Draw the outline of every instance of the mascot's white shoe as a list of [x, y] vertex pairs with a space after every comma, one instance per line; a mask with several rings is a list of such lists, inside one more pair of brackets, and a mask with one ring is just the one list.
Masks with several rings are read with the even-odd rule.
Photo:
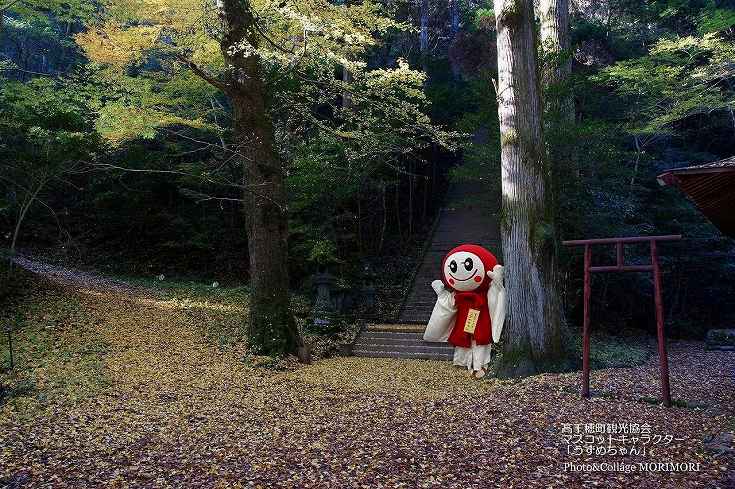
[[485, 369], [481, 369], [474, 373], [475, 378], [479, 378], [478, 379], [482, 378], [486, 375], [487, 371]]

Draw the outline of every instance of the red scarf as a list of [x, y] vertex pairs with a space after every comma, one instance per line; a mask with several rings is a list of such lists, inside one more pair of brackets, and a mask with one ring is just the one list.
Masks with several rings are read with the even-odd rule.
[[455, 346], [468, 348], [472, 346], [472, 335], [464, 331], [465, 323], [470, 309], [475, 309], [481, 311], [478, 320], [475, 330], [474, 337], [477, 345], [486, 345], [492, 343], [491, 334], [491, 322], [487, 300], [487, 289], [467, 292], [455, 292], [455, 306], [457, 307], [456, 322], [450, 335], [448, 341]]

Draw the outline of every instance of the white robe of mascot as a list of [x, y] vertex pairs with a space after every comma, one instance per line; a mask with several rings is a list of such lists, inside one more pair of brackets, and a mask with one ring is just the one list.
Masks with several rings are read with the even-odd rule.
[[424, 340], [430, 342], [449, 342], [455, 346], [453, 364], [468, 368], [478, 378], [484, 376], [491, 359], [492, 344], [499, 342], [505, 318], [506, 304], [506, 294], [503, 281], [503, 267], [498, 264], [493, 254], [479, 245], [465, 244], [452, 249], [442, 261], [442, 280], [435, 280], [431, 285], [437, 295], [437, 300], [424, 334]]

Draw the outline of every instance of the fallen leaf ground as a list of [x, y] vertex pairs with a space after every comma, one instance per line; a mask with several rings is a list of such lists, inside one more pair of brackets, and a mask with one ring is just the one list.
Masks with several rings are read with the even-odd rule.
[[[658, 395], [657, 356], [641, 367], [593, 371], [592, 386], [597, 395], [589, 402], [578, 398], [579, 374], [541, 375], [519, 381], [475, 380], [445, 362], [336, 358], [279, 371], [254, 366], [238, 340], [224, 334], [244, 318], [242, 300], [181, 298], [158, 294], [82, 290], [54, 286], [27, 298], [20, 306], [26, 326], [16, 333], [18, 368], [1, 378], [17, 391], [0, 409], [0, 487], [433, 487], [444, 488], [615, 487], [638, 488], [735, 487], [735, 461], [731, 435], [735, 426], [735, 354], [705, 351], [702, 343], [673, 343], [670, 348], [672, 393], [678, 407], [667, 410], [654, 402]], [[652, 433], [680, 438], [643, 456], [599, 455], [568, 455], [562, 432], [563, 423], [648, 423]], [[564, 463], [634, 463], [641, 462], [700, 462], [699, 472], [565, 472]]]

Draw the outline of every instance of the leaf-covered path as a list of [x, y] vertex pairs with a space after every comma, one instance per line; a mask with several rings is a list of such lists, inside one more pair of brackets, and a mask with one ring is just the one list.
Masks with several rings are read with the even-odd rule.
[[[141, 287], [135, 287], [121, 280], [108, 277], [95, 273], [76, 269], [50, 263], [22, 255], [19, 255], [13, 258], [14, 263], [25, 270], [44, 277], [50, 281], [59, 284], [87, 290], [94, 290], [106, 292], [133, 293], [141, 291]], [[151, 293], [150, 289], [144, 292]]]
[[[478, 381], [444, 362], [336, 358], [278, 372], [255, 366], [238, 342], [226, 343], [207, 326], [241, 318], [241, 306], [231, 301], [184, 299], [52, 287], [26, 305], [25, 320], [39, 323], [39, 330], [23, 329], [18, 333], [20, 376], [35, 387], [0, 407], [0, 487], [407, 487], [476, 488], [543, 487], [731, 487], [735, 482], [731, 436], [734, 425], [733, 354], [704, 351], [702, 343], [676, 343], [671, 346], [672, 395], [681, 407], [667, 410], [645, 399], [658, 397], [656, 357], [644, 367], [593, 371], [592, 386], [600, 395], [587, 403], [578, 397], [579, 374], [543, 375], [516, 382]], [[568, 455], [562, 423], [635, 423], [651, 425], [652, 434], [680, 438], [643, 456], [599, 455]], [[700, 472], [565, 472], [564, 462], [586, 463], [701, 462]]]

